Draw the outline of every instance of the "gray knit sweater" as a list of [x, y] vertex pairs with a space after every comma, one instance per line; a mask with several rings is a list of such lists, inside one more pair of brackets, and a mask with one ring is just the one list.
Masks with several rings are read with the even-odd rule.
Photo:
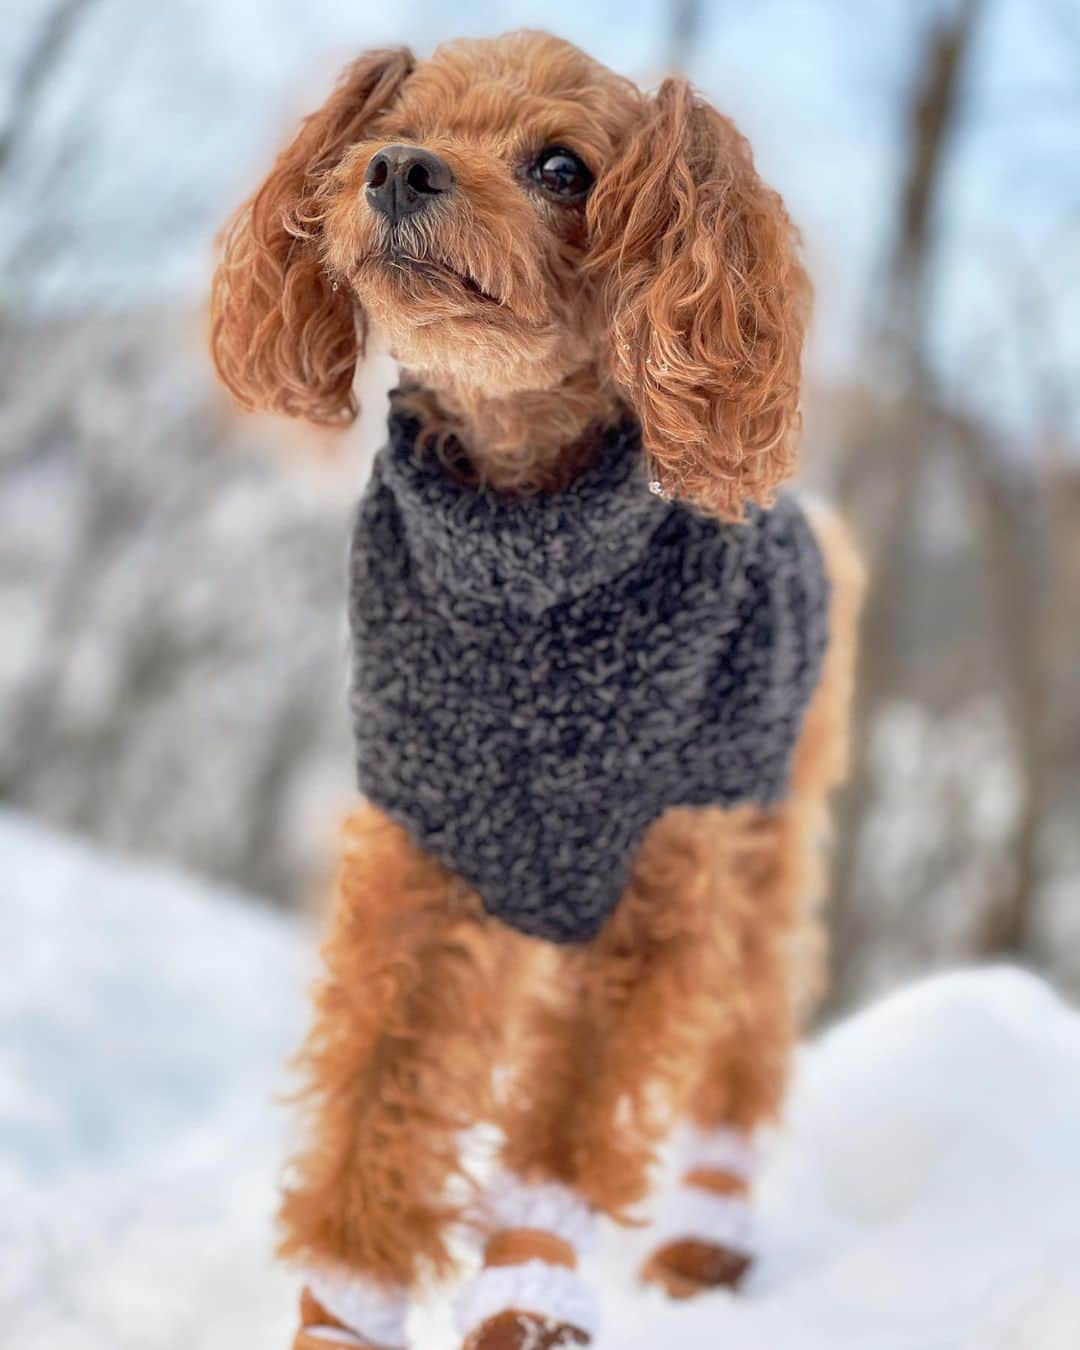
[[527, 934], [558, 942], [587, 940], [600, 929], [624, 889], [641, 835], [668, 808], [680, 805], [774, 803], [785, 794], [792, 751], [819, 672], [826, 639], [827, 586], [821, 554], [798, 506], [784, 498], [770, 511], [752, 509], [745, 525], [724, 525], [648, 493], [638, 427], [630, 421], [608, 432], [596, 461], [565, 491], [517, 497], [461, 485], [446, 472], [409, 414], [393, 411], [389, 436], [357, 513], [350, 558], [350, 614], [353, 642], [351, 701], [360, 788], [433, 855], [478, 889], [489, 912]]

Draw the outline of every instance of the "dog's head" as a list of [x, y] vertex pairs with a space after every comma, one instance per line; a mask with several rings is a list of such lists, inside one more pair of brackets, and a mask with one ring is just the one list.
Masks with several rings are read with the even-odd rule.
[[403, 365], [431, 387], [470, 387], [494, 395], [553, 388], [591, 363], [602, 367], [639, 416], [655, 472], [667, 488], [725, 516], [738, 516], [746, 499], [762, 500], [793, 467], [801, 348], [809, 293], [790, 221], [778, 196], [758, 179], [748, 145], [732, 125], [680, 80], [667, 80], [651, 98], [571, 45], [542, 33], [515, 33], [495, 40], [452, 42], [420, 64], [405, 50], [373, 51], [350, 66], [325, 105], [308, 119], [228, 230], [214, 289], [212, 345], [219, 372], [241, 402], [333, 424], [356, 415], [353, 377], [371, 324]]

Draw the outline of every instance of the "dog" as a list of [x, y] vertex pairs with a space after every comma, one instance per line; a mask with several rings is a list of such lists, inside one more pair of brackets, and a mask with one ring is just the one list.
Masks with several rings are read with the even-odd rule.
[[[354, 721], [363, 803], [348, 817], [313, 1026], [305, 1048], [307, 1131], [282, 1200], [283, 1254], [306, 1272], [296, 1350], [351, 1346], [402, 1350], [411, 1291], [455, 1270], [453, 1233], [480, 1224], [482, 1266], [460, 1293], [461, 1333], [467, 1350], [589, 1345], [598, 1314], [579, 1266], [596, 1215], [636, 1222], [659, 1150], [674, 1129], [680, 1179], [661, 1200], [642, 1276], [678, 1298], [738, 1284], [754, 1258], [750, 1199], [759, 1130], [778, 1116], [800, 1020], [823, 967], [818, 917], [829, 796], [844, 774], [860, 581], [859, 560], [840, 521], [774, 494], [796, 465], [801, 354], [810, 296], [794, 227], [735, 127], [679, 78], [648, 95], [562, 39], [521, 31], [495, 39], [450, 41], [422, 62], [403, 49], [372, 51], [350, 65], [227, 228], [213, 289], [211, 346], [218, 372], [241, 405], [343, 427], [358, 414], [353, 379], [373, 330], [400, 363], [387, 445], [359, 509], [350, 558]], [[497, 1125], [498, 1157], [486, 1179], [467, 1173], [460, 1137], [479, 1121]]]

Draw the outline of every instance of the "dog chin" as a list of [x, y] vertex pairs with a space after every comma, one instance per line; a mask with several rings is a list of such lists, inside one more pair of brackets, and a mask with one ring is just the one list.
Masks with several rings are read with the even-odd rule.
[[548, 385], [554, 378], [553, 367], [562, 366], [560, 327], [554, 323], [523, 322], [509, 307], [475, 295], [452, 276], [412, 272], [396, 277], [392, 268], [366, 267], [354, 279], [354, 289], [374, 329], [400, 364], [415, 372], [468, 385], [481, 378], [488, 393], [501, 394]]

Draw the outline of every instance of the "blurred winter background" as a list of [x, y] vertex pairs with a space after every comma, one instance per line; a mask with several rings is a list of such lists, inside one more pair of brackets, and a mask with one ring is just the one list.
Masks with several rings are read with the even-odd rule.
[[[22, 1197], [0, 1219], [25, 1221], [3, 1270], [25, 1348], [261, 1345], [223, 1294], [210, 1327], [183, 1292], [215, 1281], [243, 1304], [254, 1276], [231, 1246], [262, 1254], [269, 1183], [252, 1196], [226, 1184], [237, 1158], [278, 1156], [263, 1108], [278, 1057], [298, 1032], [306, 946], [287, 911], [311, 910], [331, 861], [334, 825], [352, 790], [343, 691], [342, 566], [346, 519], [378, 437], [387, 362], [365, 371], [367, 415], [342, 441], [237, 414], [212, 380], [202, 337], [215, 231], [346, 59], [368, 45], [407, 41], [424, 54], [442, 37], [529, 25], [555, 29], [647, 84], [680, 67], [741, 124], [804, 231], [819, 301], [807, 376], [804, 482], [838, 500], [855, 524], [874, 577], [865, 624], [855, 768], [840, 820], [833, 900], [833, 1016], [936, 967], [1001, 956], [1039, 970], [1071, 998], [1080, 986], [1080, 0], [473, 0], [366, 5], [333, 0], [7, 0], [0, 36], [0, 772], [4, 951], [13, 967], [0, 1002], [7, 1056], [0, 1082], [0, 1184]], [[152, 1239], [139, 1217], [154, 1186], [172, 1226]], [[186, 1222], [208, 1237], [194, 1257]], [[1030, 1090], [1003, 1073], [1002, 1092]]]

